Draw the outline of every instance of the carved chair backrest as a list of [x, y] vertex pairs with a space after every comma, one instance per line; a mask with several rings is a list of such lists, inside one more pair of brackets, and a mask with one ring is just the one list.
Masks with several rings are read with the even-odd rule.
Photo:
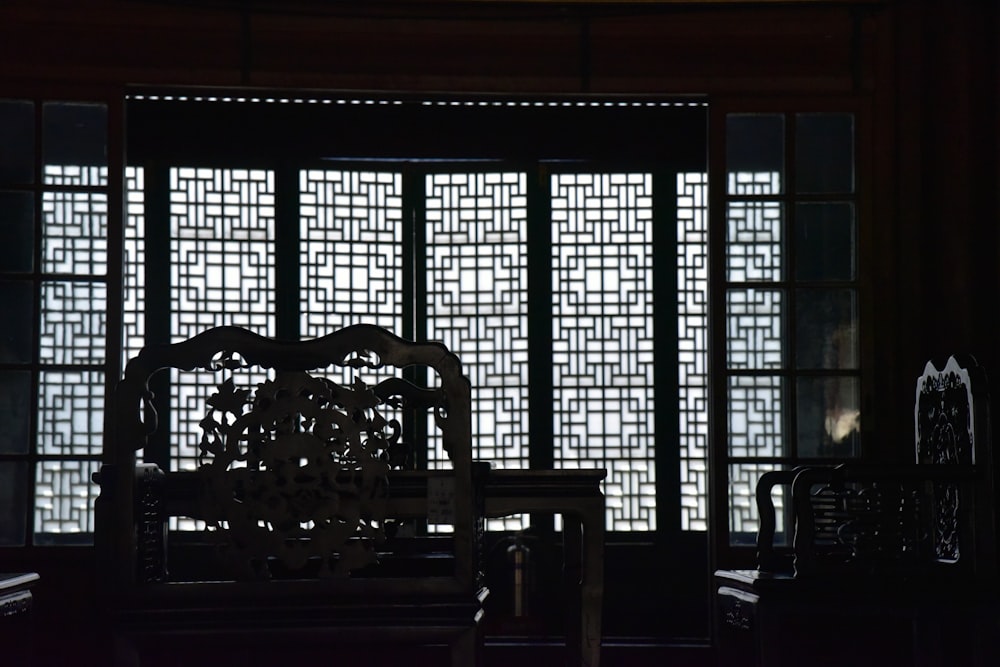
[[[282, 576], [348, 579], [376, 561], [380, 551], [388, 550], [401, 523], [426, 520], [428, 480], [414, 469], [427, 465], [429, 447], [434, 449], [452, 501], [454, 579], [460, 588], [474, 585], [477, 529], [472, 477], [470, 387], [457, 357], [440, 344], [408, 342], [379, 327], [357, 324], [318, 339], [300, 342], [275, 341], [232, 326], [212, 329], [182, 343], [146, 347], [128, 365], [111, 403], [114, 426], [108, 451], [115, 459], [102, 472], [102, 500], [98, 509], [98, 531], [113, 535], [106, 541], [120, 586], [133, 586], [152, 578], [142, 572], [143, 495], [176, 496], [179, 485], [197, 495], [183, 503], [187, 515], [204, 522], [207, 539], [217, 547], [233, 579], [264, 579]], [[147, 463], [136, 466], [138, 450], [148, 455], [166, 430], [175, 454], [186, 450], [196, 470], [163, 473]], [[188, 433], [170, 433], [158, 418], [153, 388], [168, 369], [173, 369], [172, 426], [186, 425], [176, 414], [195, 405], [186, 422]], [[416, 496], [399, 495], [415, 483], [424, 485]], [[190, 374], [210, 377], [210, 381], [187, 379]]]
[[910, 464], [896, 466], [882, 465], [844, 464], [833, 468], [806, 468], [797, 476], [793, 484], [793, 502], [796, 508], [795, 571], [797, 576], [824, 574], [873, 574], [899, 576], [930, 572], [932, 543], [929, 528], [933, 506], [929, 500], [928, 487], [938, 480], [962, 481], [959, 475]]
[[992, 530], [984, 530], [977, 524], [985, 513], [987, 525], [992, 523], [992, 475], [988, 463], [988, 407], [984, 399], [985, 379], [973, 360], [960, 361], [953, 356], [940, 368], [929, 362], [917, 382], [914, 412], [917, 461], [913, 464], [887, 465], [852, 463], [831, 468], [811, 467], [798, 472], [793, 483], [793, 502], [796, 511], [795, 574], [858, 573], [900, 576], [915, 575], [965, 576], [983, 570], [983, 553], [992, 553]]
[[964, 559], [970, 567], [982, 574], [995, 569], [994, 469], [991, 440], [988, 384], [984, 369], [971, 357], [950, 356], [942, 365], [929, 360], [917, 382], [914, 410], [915, 456], [916, 464], [974, 471], [974, 492], [965, 497], [958, 484], [946, 481], [936, 481], [932, 487], [933, 557], [938, 563], [956, 563]]

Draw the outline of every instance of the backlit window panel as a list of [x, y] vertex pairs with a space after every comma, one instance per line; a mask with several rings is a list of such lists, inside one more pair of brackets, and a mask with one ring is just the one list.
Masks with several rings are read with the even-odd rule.
[[683, 173], [677, 175], [677, 240], [678, 358], [677, 363], [679, 402], [679, 443], [682, 530], [706, 531], [708, 524], [708, 434], [709, 426], [708, 403], [708, 318], [709, 314], [708, 261], [707, 175], [703, 173]]
[[91, 370], [42, 370], [39, 377], [38, 420], [38, 432], [37, 441], [38, 453], [43, 455], [72, 456], [100, 455], [102, 451], [104, 408], [104, 372]]
[[[208, 328], [223, 325], [241, 326], [268, 337], [275, 336], [275, 226], [274, 175], [272, 171], [240, 169], [175, 168], [170, 171], [171, 341], [176, 342], [187, 339]], [[172, 423], [171, 464], [174, 469], [191, 469], [196, 467], [200, 435], [198, 427], [211, 386], [183, 379], [175, 374], [176, 392], [173, 397]]]
[[128, 360], [136, 355], [145, 343], [145, 312], [146, 308], [145, 289], [146, 280], [145, 275], [146, 254], [145, 249], [145, 173], [142, 167], [127, 167], [126, 171], [125, 186], [125, 219], [123, 239], [125, 258], [125, 269], [123, 273], [123, 367]]
[[39, 359], [43, 364], [99, 364], [104, 362], [107, 312], [107, 288], [105, 283], [85, 281], [48, 281], [41, 284], [41, 309]]
[[654, 357], [653, 318], [652, 177], [648, 174], [555, 174], [551, 178], [553, 303], [554, 462], [558, 468], [606, 467], [609, 473], [604, 485], [609, 530], [656, 530], [653, 361]]
[[778, 281], [783, 277], [783, 261], [782, 206], [774, 202], [739, 202], [728, 205], [727, 222], [728, 220], [726, 249], [727, 277], [731, 282]]
[[303, 338], [320, 337], [351, 324], [366, 323], [378, 325], [401, 335], [403, 214], [401, 174], [388, 172], [302, 170], [300, 174], [300, 266], [301, 296], [300, 330]]
[[[528, 468], [527, 216], [526, 173], [504, 172], [500, 173], [434, 174], [426, 175], [427, 338], [442, 341], [462, 359], [463, 370], [472, 383], [472, 425], [476, 459], [489, 461], [497, 468]], [[490, 521], [490, 529], [520, 529], [527, 525], [525, 516]], [[434, 465], [445, 466], [445, 456], [438, 441], [430, 455]]]
[[42, 269], [47, 273], [68, 274], [105, 275], [107, 265], [107, 197], [104, 193], [48, 191], [43, 194], [42, 205], [43, 227]]
[[91, 543], [94, 526], [93, 505], [99, 493], [99, 487], [91, 481], [91, 475], [100, 469], [100, 462], [95, 460], [38, 461], [35, 470], [35, 518], [34, 523], [35, 543], [42, 545], [56, 543]]
[[784, 361], [782, 327], [783, 292], [779, 290], [751, 289], [737, 289], [726, 292], [726, 356], [727, 366], [732, 369], [757, 370], [782, 368]]

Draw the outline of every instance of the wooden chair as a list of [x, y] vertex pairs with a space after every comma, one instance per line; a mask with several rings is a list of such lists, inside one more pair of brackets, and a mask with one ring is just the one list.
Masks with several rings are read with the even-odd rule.
[[[115, 664], [203, 664], [207, 658], [276, 665], [303, 655], [337, 657], [353, 642], [363, 651], [388, 643], [449, 644], [452, 665], [478, 665], [482, 643], [480, 623], [486, 591], [481, 582], [479, 555], [483, 526], [482, 486], [488, 465], [472, 463], [470, 386], [457, 357], [440, 344], [408, 342], [376, 326], [354, 325], [315, 340], [281, 343], [232, 326], [212, 329], [181, 343], [145, 347], [128, 365], [108, 407], [112, 420], [100, 482], [96, 534], [101, 581]], [[165, 452], [189, 442], [193, 470], [168, 469]], [[428, 470], [428, 451], [441, 452], [439, 469]]]
[[914, 411], [915, 463], [898, 465], [845, 464], [834, 468], [809, 467], [796, 475], [791, 489], [796, 522], [794, 544], [796, 574], [800, 576], [875, 575], [882, 577], [914, 577], [992, 582], [996, 575], [994, 481], [985, 375], [973, 359], [948, 358], [941, 366], [929, 361], [917, 383]]
[[[973, 359], [952, 357], [941, 363], [928, 362], [917, 381], [914, 408], [915, 459], [901, 465], [852, 463], [835, 466], [809, 466], [765, 475], [756, 489], [761, 528], [758, 534], [758, 570], [721, 570], [716, 573], [720, 665], [852, 664], [857, 665], [983, 665], [1000, 658], [996, 629], [1000, 613], [997, 594], [995, 472], [990, 440], [988, 395], [985, 374]], [[771, 495], [775, 486], [790, 487], [792, 549], [779, 549], [774, 543], [776, 517]]]

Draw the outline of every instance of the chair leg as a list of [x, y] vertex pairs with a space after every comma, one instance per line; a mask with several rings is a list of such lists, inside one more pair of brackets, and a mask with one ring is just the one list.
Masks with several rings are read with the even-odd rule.
[[112, 640], [113, 665], [116, 667], [140, 667], [139, 651], [134, 641], [116, 634]]
[[482, 653], [483, 645], [480, 628], [477, 626], [463, 631], [451, 644], [451, 667], [471, 667], [483, 665], [483, 657]]

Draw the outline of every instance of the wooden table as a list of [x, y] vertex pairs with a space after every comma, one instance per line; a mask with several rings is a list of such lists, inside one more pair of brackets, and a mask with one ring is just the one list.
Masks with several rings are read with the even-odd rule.
[[31, 588], [40, 578], [36, 572], [26, 573], [0, 573], [0, 641], [0, 664], [26, 666], [33, 663], [35, 637], [32, 630], [31, 612], [33, 599]]
[[4, 624], [22, 618], [30, 614], [32, 603], [32, 594], [30, 588], [39, 578], [38, 573], [0, 573], [0, 618]]
[[566, 643], [571, 657], [567, 664], [598, 667], [600, 660], [604, 567], [605, 501], [599, 485], [608, 472], [604, 469], [580, 470], [540, 470], [492, 469], [487, 479], [485, 491], [485, 513], [488, 519], [526, 513], [560, 514], [563, 520], [564, 572], [573, 603], [567, 611]]
[[[535, 513], [560, 515], [563, 520], [564, 572], [569, 606], [566, 611], [566, 642], [572, 666], [599, 667], [600, 659], [604, 568], [605, 500], [599, 484], [608, 475], [605, 469], [571, 470], [491, 469], [487, 472], [484, 493], [485, 514], [489, 518]], [[447, 500], [453, 490], [448, 471], [423, 471], [413, 475], [397, 475], [391, 480], [395, 501], [409, 504], [417, 497], [436, 507], [424, 509], [427, 516], [437, 515], [437, 523], [453, 522]], [[166, 514], [172, 516], [197, 516], [194, 504], [197, 480], [192, 472], [171, 472], [165, 490]], [[386, 509], [390, 516], [394, 511], [391, 501]]]

